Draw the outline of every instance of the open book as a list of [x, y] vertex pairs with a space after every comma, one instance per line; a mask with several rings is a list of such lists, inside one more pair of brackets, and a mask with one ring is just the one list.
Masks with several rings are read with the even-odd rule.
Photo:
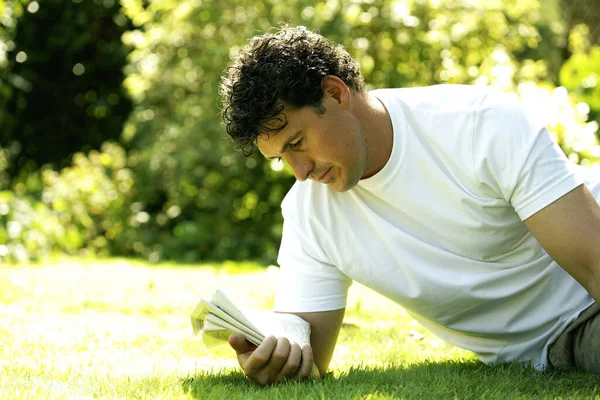
[[209, 299], [201, 299], [191, 313], [191, 322], [194, 334], [201, 333], [203, 341], [208, 348], [221, 344], [225, 344], [231, 334], [240, 334], [250, 342], [258, 346], [265, 338], [271, 335], [278, 337], [285, 337], [291, 342], [295, 342], [301, 347], [310, 343], [310, 324], [298, 316], [290, 314], [281, 314], [269, 312], [241, 312], [221, 290], [216, 290]]

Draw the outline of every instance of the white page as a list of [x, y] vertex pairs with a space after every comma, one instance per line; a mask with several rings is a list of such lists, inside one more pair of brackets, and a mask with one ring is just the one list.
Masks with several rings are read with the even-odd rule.
[[[212, 314], [208, 314], [206, 317], [203, 333], [213, 331], [221, 331], [225, 330], [234, 333], [240, 334], [250, 342], [258, 346], [265, 338], [252, 335], [238, 329], [234, 326], [216, 316]], [[228, 334], [227, 338], [230, 336]]]
[[211, 297], [210, 302], [221, 309], [226, 312], [231, 316], [238, 321], [243, 325], [260, 334], [264, 337], [264, 333], [257, 329], [231, 301], [221, 290], [216, 290]]
[[261, 337], [263, 336], [261, 332], [252, 330], [250, 327], [245, 326], [220, 308], [202, 298], [191, 314], [192, 321], [192, 325], [194, 329], [194, 333], [196, 334], [203, 329], [203, 323], [208, 315], [213, 314], [218, 317], [236, 327], [240, 331], [255, 337]]

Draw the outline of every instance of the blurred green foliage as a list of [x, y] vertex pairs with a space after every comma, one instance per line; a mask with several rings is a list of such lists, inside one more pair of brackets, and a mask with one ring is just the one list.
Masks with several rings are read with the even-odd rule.
[[32, 198], [19, 196], [10, 191], [1, 191], [0, 196], [0, 244], [0, 260], [16, 262], [37, 261], [44, 258], [55, 250], [73, 250], [81, 247], [81, 243], [77, 239], [78, 233], [63, 228], [57, 216], [45, 205], [41, 202]]
[[[597, 49], [589, 44], [573, 52], [573, 57], [562, 66], [566, 45], [585, 41], [588, 33], [580, 26], [567, 38], [560, 21], [546, 18], [539, 0], [490, 0], [453, 2], [438, 0], [329, 0], [325, 1], [239, 0], [121, 0], [120, 7], [112, 0], [41, 2], [36, 13], [23, 13], [33, 2], [1, 2], [0, 97], [11, 100], [0, 108], [0, 122], [12, 118], [10, 140], [0, 142], [0, 187], [8, 187], [11, 174], [5, 171], [20, 155], [16, 142], [33, 141], [39, 149], [64, 149], [37, 159], [37, 164], [61, 159], [77, 151], [69, 166], [25, 169], [10, 182], [11, 192], [4, 192], [0, 205], [0, 259], [36, 258], [52, 250], [135, 254], [153, 260], [255, 259], [267, 264], [275, 261], [281, 233], [280, 202], [295, 179], [286, 169], [257, 155], [244, 159], [233, 154], [219, 117], [218, 90], [220, 77], [234, 53], [251, 37], [283, 23], [302, 24], [345, 46], [360, 63], [369, 88], [419, 86], [440, 83], [488, 84], [556, 109], [548, 123], [567, 154], [576, 162], [590, 165], [599, 162], [600, 150], [595, 134], [599, 128], [586, 120], [597, 115], [598, 86], [593, 79], [598, 70]], [[64, 145], [70, 138], [48, 114], [80, 133], [80, 141]], [[47, 109], [32, 95], [39, 86], [54, 90], [42, 98]], [[18, 77], [31, 84], [30, 92], [19, 87], [7, 77]], [[119, 86], [122, 79], [133, 106], [125, 121], [129, 105]], [[108, 143], [99, 151], [88, 151], [119, 135], [120, 144]], [[35, 223], [40, 214], [49, 226], [62, 226], [53, 230]], [[16, 62], [19, 50], [27, 53], [27, 61]], [[43, 30], [48, 33], [37, 44], [33, 38]], [[60, 74], [52, 67], [66, 57]], [[79, 62], [86, 72], [78, 76], [74, 67]], [[567, 86], [571, 95], [555, 87], [560, 84]]]
[[[558, 0], [560, 5], [559, 9], [567, 32], [573, 31], [577, 25], [586, 25], [589, 30], [589, 39], [591, 44], [596, 45], [600, 45], [600, 2], [593, 0]], [[541, 0], [544, 1], [557, 1], [555, 0]]]
[[589, 28], [585, 25], [578, 25], [570, 32], [569, 47], [572, 55], [564, 64], [560, 72], [560, 83], [572, 93], [580, 100], [588, 105], [590, 109], [590, 118], [600, 122], [600, 45], [591, 45], [589, 41]]
[[81, 246], [96, 252], [108, 254], [108, 250], [119, 253], [130, 249], [118, 247], [124, 243], [118, 239], [131, 234], [128, 229], [137, 227], [144, 222], [144, 215], [136, 212], [135, 207], [132, 203], [134, 179], [131, 170], [126, 167], [126, 154], [121, 147], [113, 143], [105, 142], [100, 152], [93, 150], [87, 155], [76, 153], [73, 158], [72, 166], [63, 169], [59, 172], [47, 169], [42, 172], [42, 179], [44, 186], [42, 193], [42, 201], [50, 207], [59, 218], [63, 226], [71, 227], [78, 232]]
[[[43, 259], [47, 255], [55, 251], [74, 253], [84, 249], [83, 254], [107, 255], [132, 252], [127, 246], [134, 241], [137, 229], [149, 218], [142, 213], [136, 212], [136, 205], [132, 202], [134, 181], [132, 171], [125, 167], [126, 159], [125, 151], [115, 143], [106, 142], [102, 146], [102, 151], [92, 151], [87, 155], [77, 152], [73, 157], [72, 166], [64, 168], [60, 172], [47, 168], [29, 175], [26, 183], [19, 182], [13, 191], [0, 191], [0, 244], [0, 259], [18, 262]], [[32, 196], [40, 189], [41, 196]]]

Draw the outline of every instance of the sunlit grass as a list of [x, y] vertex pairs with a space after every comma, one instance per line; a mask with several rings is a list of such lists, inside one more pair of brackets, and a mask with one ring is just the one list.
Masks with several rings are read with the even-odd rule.
[[363, 398], [542, 398], [563, 397], [592, 398], [600, 395], [600, 378], [591, 374], [538, 372], [517, 366], [490, 368], [478, 363], [471, 354], [448, 345], [428, 333], [418, 325], [398, 306], [358, 285], [351, 287], [347, 317], [332, 364], [332, 374], [323, 381], [284, 384], [276, 387], [258, 388], [246, 381], [237, 369], [235, 358], [227, 347], [207, 351], [190, 331], [189, 312], [198, 299], [218, 287], [223, 288], [235, 302], [249, 308], [267, 308], [272, 305], [277, 269], [230, 263], [220, 269], [218, 265], [196, 266], [163, 265], [153, 266], [121, 260], [101, 261], [80, 261], [71, 259], [44, 266], [0, 267], [0, 399], [87, 398]]

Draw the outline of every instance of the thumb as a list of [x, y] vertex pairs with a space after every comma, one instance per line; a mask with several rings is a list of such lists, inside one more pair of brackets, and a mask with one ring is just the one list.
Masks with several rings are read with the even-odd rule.
[[237, 334], [233, 334], [229, 337], [228, 341], [231, 347], [235, 350], [238, 355], [250, 352], [256, 349], [257, 346], [247, 341], [242, 335]]

